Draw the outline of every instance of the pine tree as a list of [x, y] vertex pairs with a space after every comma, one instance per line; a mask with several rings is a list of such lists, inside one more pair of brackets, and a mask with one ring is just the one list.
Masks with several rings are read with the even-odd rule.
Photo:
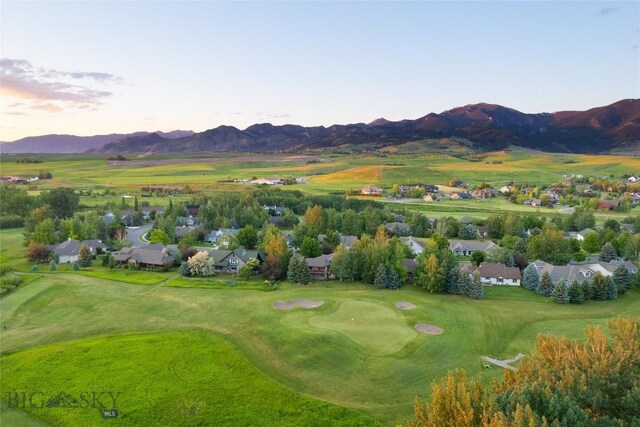
[[484, 288], [481, 282], [480, 273], [476, 269], [472, 275], [471, 286], [469, 290], [468, 296], [474, 299], [482, 299], [484, 295]]
[[457, 289], [456, 290], [456, 294], [461, 295], [469, 295], [471, 288], [472, 284], [470, 274], [467, 268], [462, 268], [458, 283]]
[[553, 300], [557, 303], [562, 304], [566, 304], [570, 302], [570, 298], [569, 296], [567, 287], [563, 278], [555, 284], [552, 294]]
[[387, 270], [383, 264], [382, 263], [378, 265], [374, 279], [374, 286], [378, 288], [386, 288], [388, 283], [387, 274]]
[[598, 272], [594, 276], [592, 280], [593, 292], [593, 300], [607, 300], [607, 279]]
[[57, 269], [57, 264], [54, 259], [52, 259], [49, 264], [49, 270], [52, 271], [56, 271]]
[[609, 300], [617, 299], [618, 295], [618, 287], [611, 276], [605, 278], [606, 286], [606, 299]]
[[459, 266], [456, 265], [450, 272], [447, 276], [447, 281], [445, 285], [445, 292], [451, 294], [458, 294], [458, 288], [462, 272]]
[[312, 279], [308, 264], [307, 263], [305, 258], [304, 258], [299, 262], [298, 267], [298, 272], [299, 283], [306, 285], [309, 285], [312, 281]]
[[632, 279], [631, 275], [628, 269], [621, 263], [614, 271], [612, 277], [614, 282], [618, 288], [619, 293], [623, 293], [630, 289], [631, 289]]
[[92, 263], [92, 255], [89, 247], [83, 244], [82, 246], [81, 244], [79, 251], [78, 260], [80, 267], [90, 267]]
[[610, 242], [606, 242], [603, 246], [600, 253], [599, 258], [602, 261], [608, 262], [617, 257], [617, 253], [615, 248]]
[[80, 270], [80, 266], [78, 262], [76, 260], [74, 263], [73, 261], [72, 267], [74, 271], [76, 271]]
[[571, 284], [568, 291], [569, 299], [570, 304], [580, 304], [584, 303], [585, 298], [583, 293], [583, 289], [579, 282], [574, 280]]
[[515, 260], [512, 253], [509, 253], [509, 254], [505, 263], [506, 265], [510, 267], [514, 267], [516, 265]]
[[391, 266], [390, 265], [387, 269], [387, 286], [385, 286], [389, 289], [399, 289], [401, 286], [401, 282], [398, 274], [395, 269]]
[[584, 298], [585, 301], [594, 299], [594, 290], [593, 283], [590, 281], [584, 280], [580, 285]]
[[537, 291], [541, 296], [549, 297], [552, 295], [554, 287], [549, 272], [545, 272], [542, 276]]
[[535, 264], [531, 263], [524, 270], [522, 283], [524, 288], [529, 290], [536, 291], [538, 287], [540, 282], [540, 278]]
[[298, 256], [292, 255], [289, 261], [287, 273], [287, 278], [290, 282], [294, 283], [298, 283], [299, 273], [299, 261], [297, 257]]

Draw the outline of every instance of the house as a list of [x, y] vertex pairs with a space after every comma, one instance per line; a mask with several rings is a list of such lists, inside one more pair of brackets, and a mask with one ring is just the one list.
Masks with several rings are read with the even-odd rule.
[[421, 254], [424, 250], [425, 246], [425, 244], [417, 240], [411, 236], [407, 237], [402, 237], [401, 236], [400, 241], [411, 249], [413, 253], [417, 255]]
[[186, 236], [189, 232], [193, 231], [197, 228], [193, 226], [176, 226], [175, 229], [174, 236], [176, 241]]
[[483, 263], [473, 271], [480, 272], [481, 283], [489, 285], [520, 286], [521, 278], [520, 270], [516, 267], [511, 267], [498, 263]]
[[90, 250], [92, 257], [102, 252], [107, 250], [107, 246], [99, 240], [87, 240], [79, 241], [69, 238], [68, 240], [56, 245], [49, 245], [48, 248], [59, 257], [59, 263], [70, 263], [78, 261], [81, 246], [87, 246]]
[[623, 224], [620, 224], [621, 231], [626, 231], [631, 234], [634, 234], [635, 232], [635, 225], [633, 224], [621, 223]]
[[151, 270], [164, 268], [166, 269], [172, 266], [176, 259], [175, 253], [171, 250], [160, 243], [155, 243], [139, 248], [135, 248], [127, 247], [123, 248], [119, 251], [113, 253], [113, 257], [120, 266], [136, 266], [142, 269]]
[[477, 189], [471, 192], [471, 195], [476, 198], [481, 199], [488, 199], [494, 197], [495, 197], [495, 190], [491, 189], [485, 189]]
[[524, 200], [523, 205], [527, 205], [535, 207], [539, 207], [543, 204], [542, 203], [541, 199], [533, 198], [531, 199]]
[[613, 199], [609, 200], [605, 199], [601, 199], [603, 200], [600, 200], [598, 205], [597, 210], [604, 211], [612, 211], [616, 210], [619, 206], [620, 202], [619, 203], [619, 199]]
[[323, 255], [313, 258], [306, 258], [307, 265], [308, 265], [312, 280], [328, 280], [331, 276], [330, 267], [333, 254]]
[[439, 192], [439, 190], [438, 186], [430, 184], [416, 184], [415, 189], [421, 189], [425, 190], [425, 192], [434, 194]]
[[279, 207], [275, 205], [272, 206], [268, 205], [263, 205], [263, 208], [268, 212], [270, 216], [281, 216], [285, 214], [286, 208], [282, 207]]
[[272, 216], [269, 216], [269, 222], [274, 225], [279, 226], [284, 222], [285, 218], [281, 216], [274, 215], [270, 215]]
[[250, 258], [254, 258], [261, 263], [267, 258], [263, 253], [255, 250], [247, 250], [243, 248], [239, 248], [234, 250], [216, 250], [214, 249], [209, 251], [209, 255], [214, 259], [214, 271], [220, 273], [235, 274], [239, 268], [247, 264]]
[[490, 241], [459, 240], [453, 240], [449, 242], [449, 247], [452, 252], [456, 255], [461, 256], [471, 256], [473, 252], [480, 251], [484, 252], [489, 254], [499, 246]]
[[448, 196], [453, 200], [466, 200], [473, 199], [473, 197], [470, 193], [466, 192], [453, 192]]
[[197, 217], [199, 212], [199, 209], [200, 205], [196, 204], [189, 204], [191, 205], [186, 205], [185, 208], [187, 212], [188, 216], [193, 217]]
[[280, 185], [284, 184], [282, 179], [274, 178], [262, 178], [260, 179], [256, 179], [249, 181], [249, 183], [259, 185]]
[[477, 228], [477, 232], [480, 238], [481, 237], [486, 237], [488, 236], [488, 232], [486, 226], [478, 226]]
[[513, 186], [511, 185], [507, 185], [502, 187], [498, 190], [498, 191], [503, 194], [508, 194], [512, 193], [513, 189]]
[[406, 235], [410, 233], [411, 231], [410, 225], [406, 223], [398, 222], [393, 222], [385, 224], [385, 227], [389, 233], [400, 235]]
[[198, 217], [190, 216], [180, 216], [176, 218], [176, 225], [179, 226], [187, 226], [191, 227], [199, 224], [200, 222], [199, 218]]
[[236, 236], [238, 232], [238, 229], [232, 228], [233, 229], [225, 228], [221, 228], [218, 230], [213, 230], [205, 237], [205, 241], [215, 245], [218, 241], [222, 236], [228, 235], [232, 236]]
[[383, 192], [383, 188], [368, 186], [366, 186], [361, 188], [360, 194], [365, 195], [370, 195], [381, 196]]
[[[343, 245], [346, 249], [349, 249], [353, 247], [358, 244], [359, 240], [357, 236], [347, 235], [340, 235], [339, 243]], [[319, 234], [318, 236], [318, 240], [321, 244], [327, 238], [326, 234]]]
[[436, 195], [428, 194], [422, 197], [423, 201], [427, 202], [431, 202], [438, 201], [439, 199]]
[[628, 178], [628, 182], [631, 183], [636, 183], [640, 181], [640, 177], [631, 176]]

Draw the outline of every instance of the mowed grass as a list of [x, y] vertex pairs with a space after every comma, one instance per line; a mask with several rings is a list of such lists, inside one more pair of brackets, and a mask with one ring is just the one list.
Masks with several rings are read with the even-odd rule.
[[417, 336], [415, 331], [403, 318], [397, 309], [392, 309], [388, 305], [377, 302], [358, 300], [348, 300], [341, 303], [336, 311], [312, 317], [308, 320], [311, 326], [332, 330], [341, 333], [368, 351], [372, 354], [391, 354], [400, 351], [404, 345]]
[[[230, 426], [363, 426], [378, 425], [376, 421], [355, 411], [309, 398], [272, 381], [250, 363], [231, 342], [218, 334], [203, 332], [167, 332], [153, 334], [100, 337], [39, 347], [1, 357], [3, 374], [0, 383], [4, 393], [14, 391], [40, 392], [36, 404], [58, 395], [61, 391], [74, 398], [85, 408], [26, 408], [27, 412], [55, 425], [86, 427], [115, 423], [122, 426], [148, 426], [155, 425], [180, 426], [203, 425]], [[101, 404], [110, 409], [118, 408], [118, 420], [103, 420], [93, 400], [82, 401], [81, 392], [111, 392], [100, 397]], [[4, 423], [18, 418], [6, 407], [1, 414]]]
[[[501, 369], [482, 369], [481, 355], [505, 358], [532, 351], [538, 333], [562, 334], [571, 337], [582, 337], [584, 328], [590, 324], [604, 325], [607, 320], [618, 315], [636, 315], [640, 310], [640, 292], [630, 292], [611, 302], [590, 302], [581, 306], [561, 306], [523, 289], [493, 287], [486, 289], [485, 299], [478, 301], [451, 295], [432, 295], [410, 286], [396, 291], [379, 290], [362, 284], [320, 283], [309, 286], [281, 285], [274, 293], [230, 288], [214, 289], [168, 287], [163, 283], [150, 287], [77, 275], [60, 274], [46, 276], [27, 284], [0, 300], [0, 328], [3, 354], [27, 350], [33, 347], [114, 334], [196, 330], [224, 334], [259, 371], [273, 380], [297, 392], [364, 413], [387, 425], [405, 422], [411, 415], [415, 396], [428, 396], [430, 383], [456, 368], [464, 368], [472, 376], [486, 382], [502, 377]], [[326, 304], [313, 310], [273, 310], [272, 303], [279, 300], [288, 301], [297, 298], [323, 300]], [[143, 366], [165, 347], [131, 359], [115, 352], [113, 357], [141, 364], [130, 366], [130, 383], [123, 383], [124, 390], [136, 388], [135, 369], [147, 372]], [[435, 336], [420, 334], [410, 337], [415, 323], [429, 323], [443, 328], [444, 334]], [[32, 363], [29, 375], [46, 377], [52, 371], [49, 363]], [[416, 310], [398, 311], [393, 304], [400, 300], [416, 303]], [[84, 375], [82, 365], [74, 365], [65, 376]], [[402, 335], [404, 341], [385, 348], [392, 335]], [[376, 325], [353, 327], [353, 323], [363, 320]], [[102, 373], [105, 377], [112, 371], [104, 369]]]

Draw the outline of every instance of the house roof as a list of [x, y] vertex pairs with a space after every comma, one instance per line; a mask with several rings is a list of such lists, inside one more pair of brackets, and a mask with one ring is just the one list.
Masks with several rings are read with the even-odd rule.
[[175, 229], [175, 237], [178, 238], [186, 236], [189, 232], [196, 229], [196, 227], [192, 226], [176, 226]]
[[125, 248], [113, 254], [116, 261], [123, 262], [133, 259], [138, 263], [161, 266], [173, 263], [175, 261], [175, 257], [170, 250], [160, 243], [156, 243], [139, 248]]
[[331, 262], [333, 255], [334, 254], [329, 254], [327, 255], [320, 255], [319, 257], [311, 258], [306, 258], [307, 265], [310, 267], [315, 267], [324, 268], [329, 266]]
[[[340, 235], [339, 242], [341, 244], [347, 248], [351, 248], [357, 244], [359, 240], [357, 236], [347, 235]], [[321, 243], [326, 239], [327, 235], [325, 234], [319, 234], [318, 237], [318, 241]]]
[[385, 224], [386, 229], [390, 231], [394, 231], [397, 230], [402, 231], [406, 231], [406, 232], [410, 231], [410, 225], [406, 223], [398, 222], [393, 222]]
[[227, 264], [222, 261], [227, 259], [229, 256], [234, 255], [246, 263], [250, 258], [254, 258], [258, 260], [262, 260], [266, 258], [264, 254], [259, 251], [253, 250], [247, 250], [243, 248], [239, 248], [232, 250], [219, 250], [213, 249], [209, 251], [209, 255], [213, 258], [216, 265], [223, 266]]
[[480, 272], [481, 277], [490, 278], [503, 278], [508, 279], [517, 280], [521, 279], [521, 275], [520, 270], [516, 267], [510, 267], [503, 264], [497, 263], [483, 263], [479, 266], [475, 270]]
[[453, 240], [449, 242], [449, 246], [452, 251], [454, 251], [457, 249], [465, 249], [472, 252], [478, 251], [489, 252], [493, 250], [499, 246], [490, 241], [461, 240]]
[[417, 245], [424, 249], [425, 245], [423, 242], [417, 240], [413, 237], [411, 236], [407, 236], [409, 237], [400, 237], [400, 241], [404, 244], [410, 246]]
[[57, 245], [50, 245], [49, 247], [53, 252], [59, 256], [74, 256], [79, 254], [80, 248], [83, 244], [91, 249], [91, 253], [95, 253], [96, 249], [99, 248], [103, 250], [107, 250], [107, 246], [99, 240], [88, 240], [78, 241], [74, 239], [69, 239]]
[[415, 268], [417, 265], [417, 261], [414, 259], [405, 259], [404, 261], [405, 269], [406, 267], [408, 273], [410, 274], [414, 274], [415, 270]]

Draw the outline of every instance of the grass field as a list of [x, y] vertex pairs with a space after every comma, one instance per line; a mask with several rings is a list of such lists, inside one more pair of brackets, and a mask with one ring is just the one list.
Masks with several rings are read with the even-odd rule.
[[[441, 377], [448, 370], [460, 367], [484, 382], [501, 377], [501, 369], [481, 369], [480, 355], [505, 358], [532, 351], [537, 333], [552, 333], [578, 338], [587, 324], [604, 324], [607, 319], [619, 315], [636, 315], [640, 310], [640, 295], [637, 290], [611, 302], [590, 302], [582, 306], [559, 306], [523, 289], [493, 287], [486, 289], [486, 298], [479, 301], [448, 295], [431, 295], [411, 287], [396, 291], [377, 290], [362, 284], [332, 282], [305, 287], [283, 284], [274, 293], [230, 288], [216, 289], [168, 287], [164, 281], [148, 287], [73, 274], [58, 274], [41, 277], [0, 300], [1, 313], [3, 384], [26, 384], [51, 372], [50, 363], [38, 362], [59, 343], [73, 355], [85, 344], [67, 341], [90, 339], [89, 344], [103, 342], [92, 337], [125, 333], [205, 331], [224, 335], [250, 363], [272, 380], [296, 392], [364, 413], [387, 425], [405, 421], [410, 417], [415, 396], [426, 396], [430, 382]], [[134, 373], [151, 360], [141, 352], [139, 357], [120, 356], [119, 368], [132, 373], [117, 384], [125, 392], [135, 393], [138, 381]], [[324, 305], [315, 309], [274, 310], [271, 306], [274, 301], [288, 301], [297, 298], [308, 298], [325, 301]], [[428, 323], [444, 328], [444, 334], [435, 336], [416, 334], [413, 328], [416, 323]], [[29, 370], [6, 370], [5, 360], [15, 361], [24, 358], [36, 360]], [[400, 311], [393, 304], [401, 300], [416, 303], [416, 310]], [[73, 378], [74, 358], [69, 358], [62, 378]], [[106, 377], [112, 369], [107, 367], [94, 369]], [[46, 345], [44, 353], [28, 349]], [[160, 395], [161, 383], [151, 386]], [[190, 352], [175, 359], [190, 359]], [[162, 354], [164, 346], [152, 354]]]

